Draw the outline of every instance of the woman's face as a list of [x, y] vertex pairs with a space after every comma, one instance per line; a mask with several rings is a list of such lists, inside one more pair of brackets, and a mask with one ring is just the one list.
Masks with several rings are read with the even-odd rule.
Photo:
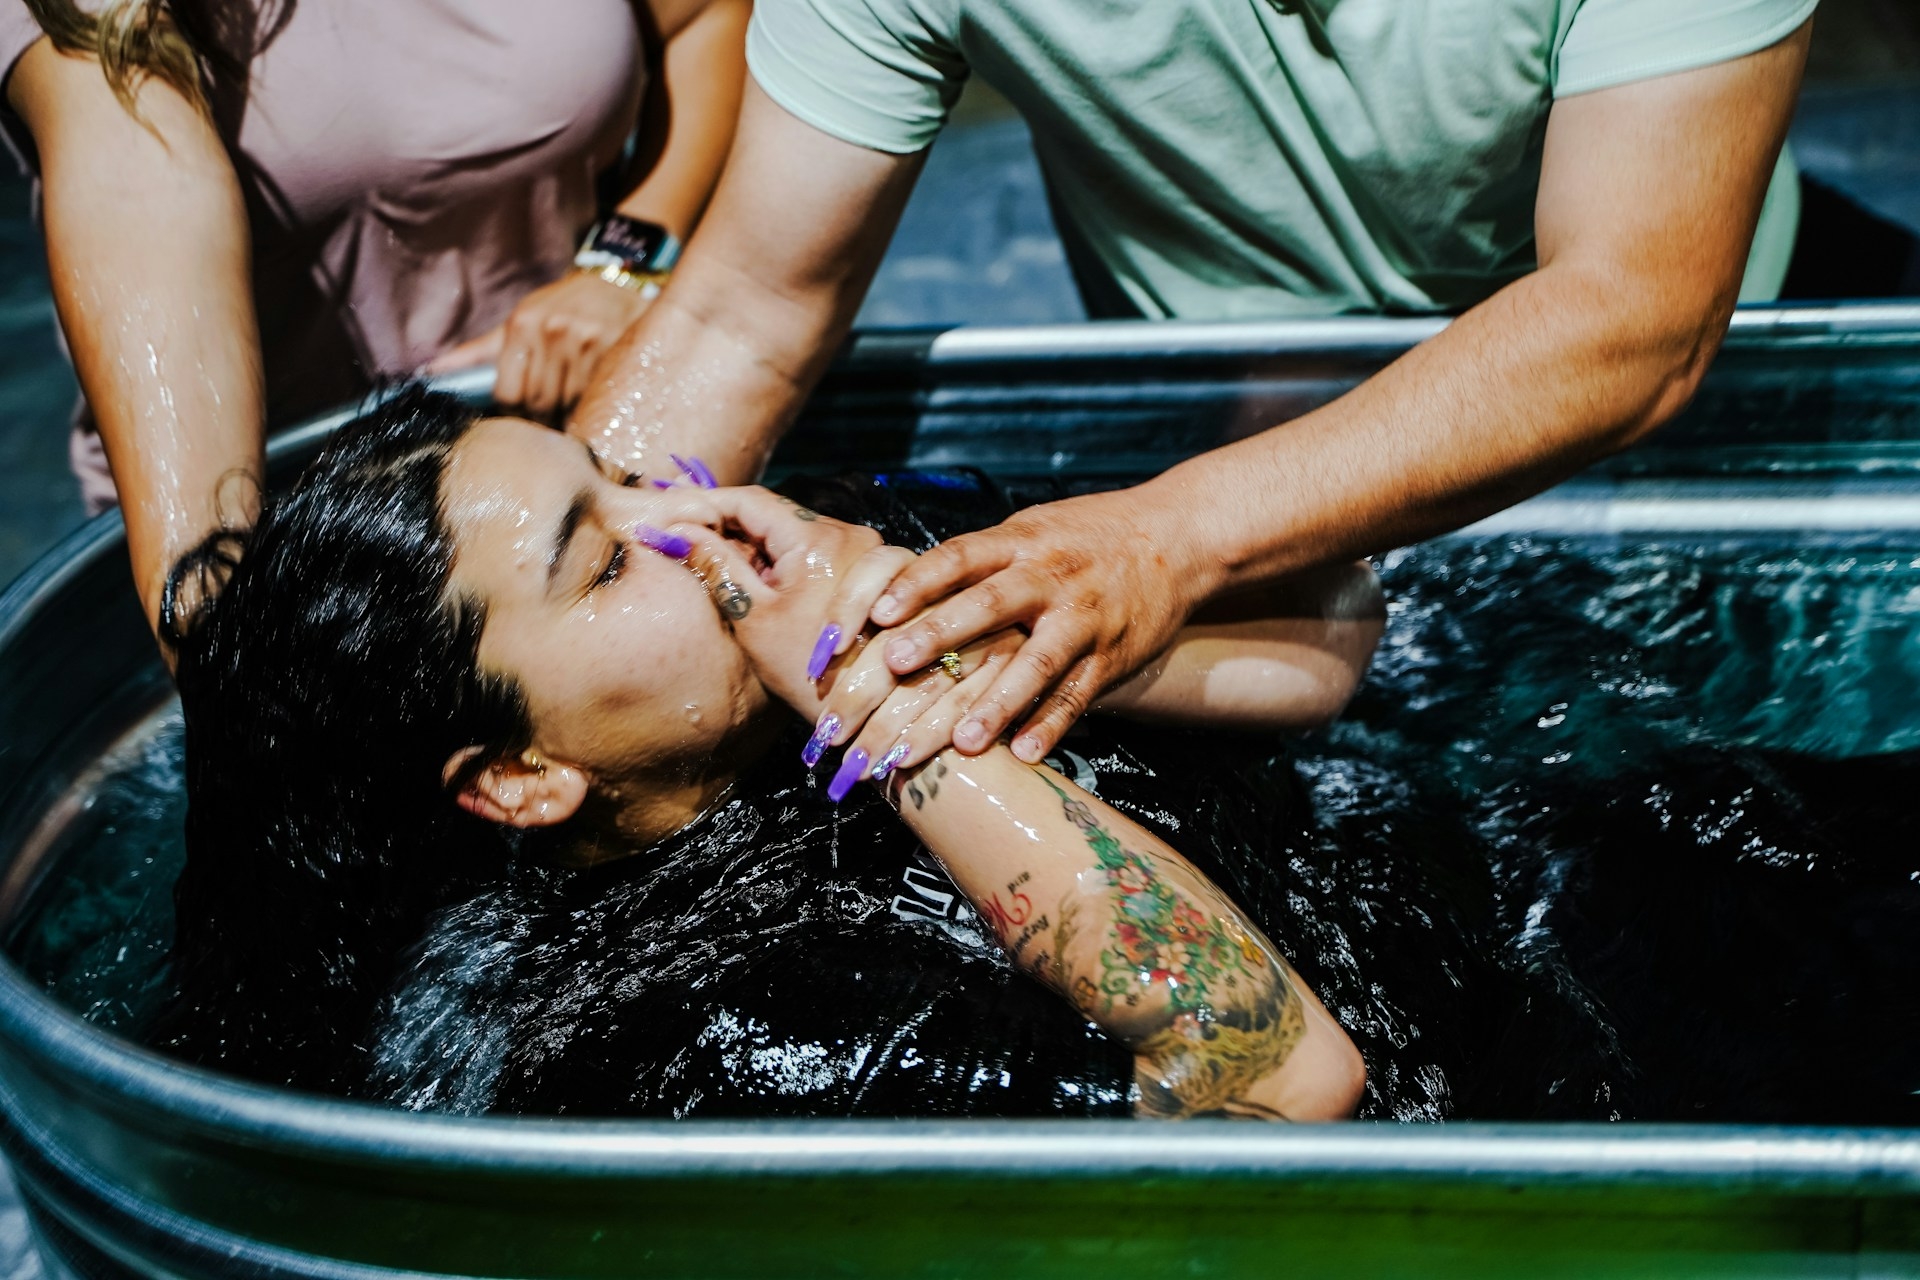
[[635, 525], [663, 528], [677, 521], [719, 527], [719, 518], [703, 490], [629, 487], [631, 479], [593, 456], [576, 438], [519, 419], [491, 418], [474, 425], [452, 452], [441, 486], [446, 520], [456, 546], [451, 590], [485, 601], [487, 615], [479, 652], [482, 667], [517, 679], [529, 702], [536, 752], [584, 768], [595, 785], [616, 789], [621, 781], [675, 775], [689, 783], [730, 766], [720, 749], [732, 733], [767, 709], [770, 699], [699, 581], [682, 563], [651, 551], [636, 539]]

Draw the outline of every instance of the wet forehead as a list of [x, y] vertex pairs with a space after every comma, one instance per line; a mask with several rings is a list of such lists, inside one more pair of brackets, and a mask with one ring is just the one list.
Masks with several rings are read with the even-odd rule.
[[580, 442], [550, 429], [515, 419], [495, 418], [478, 423], [453, 450], [443, 483], [443, 500], [456, 551], [454, 581], [491, 599], [505, 594], [538, 593], [544, 588], [548, 559], [567, 509], [592, 479]]

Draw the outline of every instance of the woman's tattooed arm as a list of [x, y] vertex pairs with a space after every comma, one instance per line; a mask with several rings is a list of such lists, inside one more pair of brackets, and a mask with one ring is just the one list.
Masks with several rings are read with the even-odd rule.
[[1276, 1090], [1275, 1080], [1310, 1032], [1344, 1039], [1265, 937], [1225, 895], [1180, 856], [1042, 767], [1027, 766], [998, 750], [976, 759], [944, 755], [894, 784], [902, 814], [941, 859], [1016, 963], [1061, 992], [1089, 1019], [1136, 1050], [1139, 1114], [1168, 1118], [1208, 1115], [1284, 1118], [1279, 1098], [1300, 1096], [1294, 1085]]
[[1038, 769], [1094, 856], [1096, 868], [1058, 905], [1048, 953], [1032, 956], [1034, 938], [1009, 942], [1016, 960], [1037, 968], [1085, 1013], [1124, 1035], [1139, 1053], [1140, 1108], [1147, 1114], [1170, 1117], [1213, 1114], [1276, 1115], [1247, 1098], [1252, 1085], [1281, 1068], [1306, 1029], [1301, 1001], [1278, 954], [1222, 893], [1190, 868], [1160, 854], [1128, 849], [1084, 802], [1063, 790]]

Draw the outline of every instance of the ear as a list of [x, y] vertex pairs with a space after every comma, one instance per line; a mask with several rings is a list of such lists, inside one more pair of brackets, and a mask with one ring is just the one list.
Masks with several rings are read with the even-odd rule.
[[[585, 772], [576, 766], [525, 752], [519, 756], [494, 759], [462, 787], [455, 802], [468, 812], [493, 822], [520, 828], [552, 826], [567, 821], [577, 813], [590, 790]], [[443, 782], [450, 785], [458, 774], [485, 750], [475, 745], [455, 753], [443, 767]]]

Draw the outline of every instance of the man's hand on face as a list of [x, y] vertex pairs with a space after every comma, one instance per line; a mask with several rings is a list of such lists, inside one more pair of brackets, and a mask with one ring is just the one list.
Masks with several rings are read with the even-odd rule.
[[1017, 722], [1012, 751], [1029, 764], [1041, 761], [1096, 698], [1143, 666], [1170, 643], [1181, 626], [1225, 578], [1224, 566], [1200, 546], [1191, 523], [1143, 488], [1071, 498], [1021, 511], [999, 526], [943, 543], [904, 568], [872, 608], [873, 622], [893, 629], [876, 638], [891, 672], [910, 673], [977, 637], [1017, 626], [1029, 636], [994, 684], [953, 731], [954, 746], [968, 755], [984, 751]]
[[875, 600], [915, 556], [904, 548], [885, 545], [873, 530], [818, 515], [762, 488], [716, 488], [710, 497], [723, 517], [721, 530], [677, 523], [669, 531], [687, 540], [686, 562], [703, 580], [764, 685], [817, 728], [803, 758], [816, 765], [832, 747], [847, 747], [828, 794], [837, 801], [862, 777], [881, 781], [897, 768], [911, 768], [949, 745], [952, 728], [987, 689], [1024, 639], [1019, 632], [1002, 630], [954, 647], [951, 658], [899, 676], [888, 668], [879, 650], [868, 643], [867, 616]]

